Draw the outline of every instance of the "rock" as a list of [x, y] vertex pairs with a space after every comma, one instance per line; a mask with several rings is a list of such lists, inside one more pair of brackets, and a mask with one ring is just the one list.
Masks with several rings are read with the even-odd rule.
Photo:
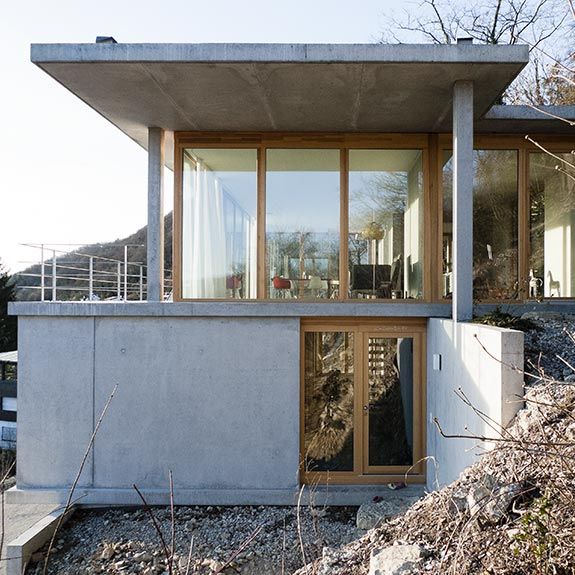
[[571, 374], [566, 376], [565, 375], [564, 381], [567, 383], [574, 383], [575, 381], [575, 374]]
[[357, 529], [366, 530], [372, 529], [382, 523], [387, 519], [397, 514], [402, 511], [401, 503], [388, 500], [384, 500], [375, 504], [371, 502], [362, 504], [357, 511], [356, 521]]
[[115, 546], [112, 544], [105, 543], [107, 544], [104, 544], [104, 548], [101, 553], [100, 558], [102, 560], [108, 560], [112, 558], [114, 556], [115, 552]]
[[464, 512], [467, 508], [467, 495], [464, 491], [458, 490], [452, 493], [450, 501], [450, 506], [453, 513], [459, 513]]
[[497, 524], [506, 514], [512, 501], [521, 493], [522, 487], [520, 483], [514, 483], [506, 485], [500, 485], [494, 477], [490, 475], [486, 475], [482, 483], [478, 483], [471, 488], [467, 496], [467, 501], [470, 513], [472, 517], [479, 518], [485, 522], [491, 524]]
[[418, 545], [395, 545], [378, 550], [373, 551], [370, 560], [369, 575], [415, 575], [420, 572], [420, 568], [423, 560], [426, 554], [424, 549]]

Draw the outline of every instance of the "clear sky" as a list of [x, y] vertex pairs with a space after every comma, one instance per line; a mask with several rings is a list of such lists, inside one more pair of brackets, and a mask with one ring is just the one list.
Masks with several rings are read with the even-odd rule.
[[[410, 4], [399, 0], [293, 0], [287, 3], [270, 0], [210, 0], [202, 2], [187, 0], [22, 0], [3, 0], [0, 15], [0, 41], [3, 80], [1, 84], [2, 136], [0, 140], [0, 258], [12, 273], [21, 269], [31, 260], [38, 261], [39, 253], [18, 246], [22, 243], [87, 243], [113, 240], [127, 235], [146, 224], [146, 192], [147, 163], [146, 152], [29, 61], [30, 43], [92, 43], [98, 35], [112, 35], [120, 42], [269, 42], [366, 43], [379, 40], [384, 13]], [[166, 210], [172, 207], [171, 177], [167, 179]]]

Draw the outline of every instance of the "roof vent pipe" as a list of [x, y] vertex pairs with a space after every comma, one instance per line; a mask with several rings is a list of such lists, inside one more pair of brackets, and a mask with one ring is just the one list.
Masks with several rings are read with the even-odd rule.
[[109, 36], [97, 36], [96, 39], [96, 43], [99, 44], [117, 44], [117, 42], [113, 37]]
[[457, 44], [473, 44], [473, 38], [471, 37], [460, 37], [462, 38], [457, 38]]

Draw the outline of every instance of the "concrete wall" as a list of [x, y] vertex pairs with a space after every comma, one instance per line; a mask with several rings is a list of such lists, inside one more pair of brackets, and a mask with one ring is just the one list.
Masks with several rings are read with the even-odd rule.
[[145, 491], [168, 491], [168, 470], [172, 470], [179, 501], [197, 501], [192, 493], [226, 492], [227, 501], [233, 502], [236, 489], [252, 494], [254, 501], [265, 501], [266, 496], [283, 490], [291, 494], [298, 489], [299, 435], [299, 320], [292, 318], [267, 318], [27, 317], [19, 319], [19, 348], [22, 353], [19, 376], [18, 488], [60, 489], [72, 483], [97, 420], [115, 384], [119, 387], [100, 428], [80, 481], [80, 486], [96, 490], [110, 488], [132, 492], [133, 483]]
[[[493, 437], [495, 433], [478, 415], [459, 398], [456, 392], [461, 389], [474, 407], [480, 410], [500, 425], [506, 426], [523, 404], [522, 375], [508, 366], [523, 366], [523, 332], [467, 323], [457, 323], [451, 320], [430, 319], [428, 323], [427, 366], [427, 452], [434, 460], [427, 462], [428, 490], [455, 480], [464, 469], [475, 462], [477, 455], [489, 447], [473, 439], [443, 438], [434, 423], [436, 417], [444, 433], [456, 435], [476, 435]], [[434, 356], [440, 356], [441, 370], [434, 368]]]

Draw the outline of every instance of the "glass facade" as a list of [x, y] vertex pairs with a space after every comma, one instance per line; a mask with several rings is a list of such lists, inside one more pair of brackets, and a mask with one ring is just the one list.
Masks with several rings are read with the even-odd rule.
[[422, 152], [418, 150], [349, 150], [349, 213], [348, 264], [350, 276], [350, 298], [423, 298], [423, 195], [424, 189]]
[[[518, 297], [519, 279], [518, 244], [518, 154], [516, 150], [474, 150], [473, 159], [474, 176], [473, 187], [473, 298], [480, 301], [515, 299]], [[443, 154], [443, 268], [442, 289], [444, 297], [451, 297], [453, 287], [452, 264], [453, 247], [452, 242], [452, 198], [453, 159], [450, 151]]]
[[[363, 147], [359, 136], [353, 146], [324, 144], [318, 135], [316, 146], [304, 147], [278, 146], [277, 141], [234, 144], [207, 147], [190, 145], [181, 147], [181, 195], [177, 204], [180, 229], [178, 261], [178, 299], [278, 299], [296, 301], [431, 299], [430, 287], [438, 300], [451, 298], [454, 285], [453, 270], [452, 155], [439, 138], [439, 161], [431, 163], [427, 145], [415, 136], [412, 148], [396, 147]], [[530, 149], [524, 143], [496, 148], [502, 138], [485, 138], [473, 154], [473, 300], [480, 302], [566, 297], [575, 297], [575, 233], [575, 184], [566, 171], [555, 167], [573, 161], [568, 147], [551, 155]]]
[[256, 259], [257, 149], [184, 149], [183, 154], [182, 197], [182, 226], [181, 289], [183, 298], [224, 298], [243, 299], [256, 297]]
[[535, 299], [543, 297], [573, 297], [575, 293], [575, 181], [566, 171], [556, 168], [568, 168], [561, 161], [573, 163], [573, 154], [557, 154], [553, 157], [544, 153], [532, 153], [529, 157], [529, 195], [530, 250], [528, 285], [529, 297]]
[[340, 201], [340, 150], [322, 149], [275, 149], [267, 151], [266, 166], [266, 277], [267, 295], [271, 298], [326, 299], [336, 295], [339, 283]]

